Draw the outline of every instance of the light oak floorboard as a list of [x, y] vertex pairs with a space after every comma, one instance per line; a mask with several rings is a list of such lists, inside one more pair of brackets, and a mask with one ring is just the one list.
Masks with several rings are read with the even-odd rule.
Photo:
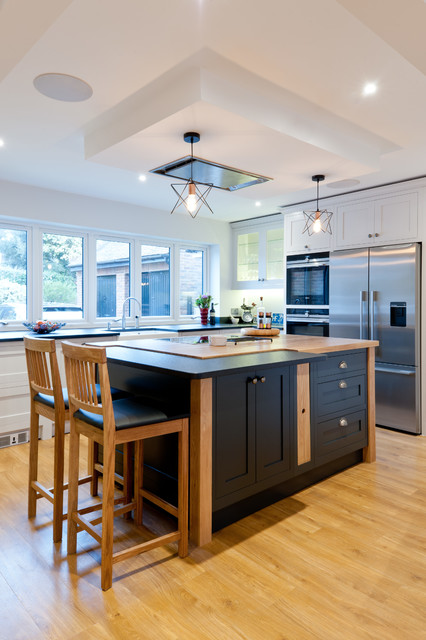
[[[100, 587], [100, 551], [93, 539], [84, 532], [78, 535], [78, 554], [67, 558], [65, 542], [52, 544], [52, 509], [46, 501], [39, 502], [36, 519], [27, 520], [28, 444], [0, 450], [0, 640], [103, 640], [112, 639], [205, 640], [426, 640], [426, 439], [377, 429], [377, 462], [358, 465], [246, 518], [214, 534], [212, 542], [201, 548], [191, 548], [188, 558], [178, 558], [176, 545], [157, 549], [115, 565], [112, 589], [104, 594]], [[149, 538], [145, 526], [135, 532], [131, 522], [118, 518], [115, 549], [125, 548], [130, 540]], [[40, 441], [40, 480], [49, 484], [54, 441]], [[146, 508], [147, 526], [153, 526], [157, 520]], [[81, 494], [89, 503], [88, 486], [82, 486]], [[162, 532], [170, 525], [166, 520], [159, 525]], [[86, 463], [83, 455], [81, 472], [85, 473]]]

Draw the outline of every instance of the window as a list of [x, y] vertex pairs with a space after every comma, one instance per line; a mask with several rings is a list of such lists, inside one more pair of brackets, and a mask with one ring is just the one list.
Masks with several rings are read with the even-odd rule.
[[181, 248], [179, 254], [179, 274], [180, 278], [179, 297], [179, 312], [180, 316], [189, 316], [195, 314], [197, 310], [195, 300], [199, 294], [204, 293], [204, 275], [203, 271], [204, 265], [204, 251], [199, 249]]
[[138, 302], [124, 307], [125, 315], [132, 317], [129, 326], [133, 324], [135, 313], [148, 324], [154, 319], [175, 320], [199, 317], [195, 301], [199, 294], [209, 290], [207, 260], [209, 248], [205, 245], [192, 245], [188, 243], [170, 242], [164, 238], [151, 239], [146, 236], [84, 232], [80, 229], [55, 227], [38, 224], [11, 224], [6, 220], [0, 222], [0, 330], [16, 330], [24, 320], [35, 321], [41, 319], [71, 323], [77, 326], [96, 325], [106, 327], [108, 320], [122, 316], [124, 300], [133, 295]]
[[27, 311], [27, 232], [23, 230], [4, 228], [0, 228], [0, 321], [6, 322], [13, 321], [21, 321], [26, 320], [28, 316]]
[[66, 319], [83, 319], [83, 238], [75, 236], [54, 234], [55, 233], [43, 233], [43, 319], [59, 320]]
[[141, 293], [142, 317], [151, 316], [170, 316], [170, 247], [142, 244], [141, 247]]
[[[130, 246], [128, 242], [124, 242], [105, 240], [97, 240], [96, 245], [97, 283], [97, 309], [96, 316], [99, 318], [110, 317], [114, 317], [121, 314], [124, 300], [130, 295]], [[125, 314], [129, 314], [129, 309], [128, 307]]]

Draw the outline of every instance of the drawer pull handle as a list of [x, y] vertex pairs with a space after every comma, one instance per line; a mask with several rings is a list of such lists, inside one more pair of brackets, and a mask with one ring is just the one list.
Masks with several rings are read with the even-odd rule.
[[263, 375], [260, 379], [260, 382], [263, 383], [266, 381], [266, 377], [264, 376]]
[[341, 361], [338, 366], [339, 366], [340, 369], [347, 369], [348, 365], [347, 365], [346, 361]]
[[340, 389], [346, 389], [347, 387], [348, 386], [346, 381], [342, 380], [343, 381], [339, 381], [338, 385]]
[[347, 419], [343, 418], [342, 417], [339, 421], [339, 426], [344, 427], [348, 426], [348, 422]]
[[254, 377], [251, 381], [252, 384], [256, 385], [258, 382], [258, 378], [256, 377]]

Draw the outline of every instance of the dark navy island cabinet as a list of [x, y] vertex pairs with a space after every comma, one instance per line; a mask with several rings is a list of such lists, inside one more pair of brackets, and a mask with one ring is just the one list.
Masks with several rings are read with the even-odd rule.
[[215, 507], [220, 508], [285, 480], [291, 472], [294, 461], [293, 448], [292, 419], [293, 404], [292, 398], [294, 367], [272, 368], [216, 377], [214, 389], [213, 469], [214, 477], [213, 485], [214, 489], [213, 502]]

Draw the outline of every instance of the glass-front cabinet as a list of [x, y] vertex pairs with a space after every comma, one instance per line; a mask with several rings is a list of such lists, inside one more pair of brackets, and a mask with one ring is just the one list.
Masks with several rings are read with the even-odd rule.
[[232, 223], [233, 233], [233, 257], [234, 267], [233, 288], [247, 288], [278, 287], [283, 285], [284, 262], [284, 237], [283, 218], [282, 214], [277, 214], [258, 221]]

